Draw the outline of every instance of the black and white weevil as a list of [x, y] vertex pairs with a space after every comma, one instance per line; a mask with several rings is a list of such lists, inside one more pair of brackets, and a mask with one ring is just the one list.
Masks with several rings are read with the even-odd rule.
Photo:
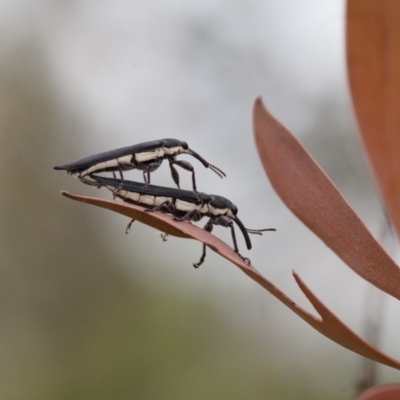
[[[252, 246], [250, 239], [249, 234], [257, 234], [261, 235], [263, 231], [273, 231], [277, 230], [273, 228], [255, 230], [246, 228], [237, 216], [238, 210], [236, 206], [227, 199], [221, 196], [208, 194], [200, 192], [197, 195], [190, 191], [153, 185], [148, 185], [144, 194], [143, 189], [145, 184], [132, 181], [124, 181], [95, 175], [91, 175], [91, 178], [111, 191], [118, 197], [126, 201], [146, 208], [150, 211], [158, 211], [173, 215], [177, 221], [199, 221], [204, 217], [210, 217], [204, 228], [207, 232], [212, 232], [214, 224], [230, 228], [233, 242], [234, 250], [243, 260], [251, 262], [239, 254], [233, 222], [237, 224], [243, 235], [248, 249], [250, 250]], [[192, 265], [197, 268], [203, 263], [206, 255], [206, 247], [203, 243], [203, 248], [201, 257], [198, 263]], [[126, 227], [128, 231], [133, 221]]]
[[121, 180], [124, 181], [122, 171], [134, 169], [138, 169], [143, 171], [143, 176], [145, 184], [144, 191], [150, 183], [150, 173], [158, 169], [164, 159], [168, 159], [172, 178], [179, 189], [179, 176], [178, 172], [174, 166], [175, 165], [192, 172], [192, 183], [194, 193], [197, 193], [194, 168], [189, 162], [182, 160], [176, 160], [176, 156], [180, 154], [188, 154], [199, 160], [205, 167], [210, 169], [223, 179], [226, 175], [223, 171], [208, 162], [197, 153], [189, 148], [187, 143], [176, 139], [163, 139], [138, 144], [100, 153], [66, 164], [53, 167], [57, 170], [66, 170], [68, 174], [75, 175], [81, 179], [85, 183], [93, 185], [93, 182], [84, 177], [95, 173], [109, 171], [119, 171]]

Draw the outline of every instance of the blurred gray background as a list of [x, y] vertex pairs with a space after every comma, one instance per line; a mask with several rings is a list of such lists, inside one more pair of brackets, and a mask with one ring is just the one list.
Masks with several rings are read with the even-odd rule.
[[[174, 238], [162, 243], [159, 233], [138, 223], [125, 235], [127, 218], [61, 197], [60, 190], [110, 198], [109, 192], [96, 191], [51, 168], [91, 154], [154, 139], [172, 137], [187, 141], [192, 148], [229, 175], [224, 181], [192, 159], [200, 191], [222, 194], [238, 205], [240, 217], [249, 228], [275, 227], [279, 231], [253, 237], [253, 250], [247, 253], [241, 237], [238, 246], [266, 276], [303, 307], [313, 311], [291, 277], [294, 269], [331, 310], [363, 336], [367, 286], [287, 210], [271, 187], [259, 162], [252, 135], [252, 104], [260, 94], [268, 108], [299, 137], [326, 170], [374, 234], [390, 252], [393, 248], [380, 202], [357, 133], [347, 86], [344, 53], [344, 2], [335, 0], [229, 1], [33, 1], [3, 0], [0, 4], [0, 151], [2, 200], [0, 234], [0, 399], [270, 399], [350, 399], [361, 370], [361, 359], [317, 333], [228, 262], [209, 251], [204, 265], [197, 271], [190, 265], [200, 257], [200, 243]], [[380, 349], [400, 359], [396, 341], [398, 307], [392, 299], [385, 299]], [[153, 184], [172, 185], [167, 165], [151, 176]], [[386, 367], [379, 367], [379, 382], [398, 380], [398, 373]], [[231, 243], [229, 231], [217, 227], [215, 234]], [[180, 172], [183, 187], [190, 188], [190, 173]], [[132, 171], [125, 175], [141, 181], [141, 173]]]

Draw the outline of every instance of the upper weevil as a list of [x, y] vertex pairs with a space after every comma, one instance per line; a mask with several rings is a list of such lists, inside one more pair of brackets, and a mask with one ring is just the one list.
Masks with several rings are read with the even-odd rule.
[[133, 169], [137, 169], [142, 170], [145, 183], [150, 185], [150, 173], [158, 169], [164, 159], [168, 159], [172, 178], [179, 189], [179, 175], [174, 165], [176, 165], [188, 171], [192, 172], [192, 179], [193, 191], [197, 194], [194, 168], [189, 162], [182, 160], [176, 160], [176, 156], [180, 154], [188, 154], [196, 158], [207, 168], [209, 168], [222, 178], [226, 176], [223, 171], [208, 162], [197, 153], [189, 148], [188, 143], [175, 139], [162, 139], [138, 144], [100, 153], [66, 164], [53, 167], [57, 170], [65, 170], [70, 174], [77, 175], [83, 182], [94, 185], [96, 184], [85, 177], [96, 172], [111, 171], [119, 171], [121, 179], [124, 180], [122, 171]]

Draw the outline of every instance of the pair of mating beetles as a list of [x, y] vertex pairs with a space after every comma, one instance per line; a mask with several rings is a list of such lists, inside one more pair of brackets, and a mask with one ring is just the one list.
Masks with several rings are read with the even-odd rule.
[[[197, 153], [189, 148], [187, 143], [174, 139], [163, 139], [126, 147], [90, 156], [77, 161], [54, 167], [57, 170], [66, 170], [69, 174], [77, 176], [84, 183], [95, 186], [104, 186], [125, 201], [144, 207], [149, 211], [158, 211], [170, 214], [178, 221], [198, 221], [205, 217], [210, 217], [204, 228], [207, 232], [211, 232], [215, 224], [230, 228], [235, 252], [244, 260], [250, 261], [240, 255], [237, 244], [233, 222], [237, 224], [243, 234], [248, 250], [252, 247], [249, 234], [257, 234], [261, 235], [263, 231], [274, 231], [274, 228], [256, 230], [246, 228], [237, 216], [238, 208], [226, 198], [216, 195], [211, 195], [197, 191], [194, 168], [189, 162], [175, 159], [179, 154], [188, 154], [199, 160], [205, 167], [210, 169], [222, 178], [226, 176], [224, 172], [208, 162]], [[161, 166], [162, 161], [168, 159], [172, 177], [178, 189], [158, 186], [150, 184], [150, 174]], [[174, 166], [178, 166], [192, 173], [192, 191], [181, 190], [179, 184], [179, 173]], [[137, 169], [143, 171], [144, 183], [124, 180], [123, 171]], [[192, 265], [197, 268], [203, 263], [206, 255], [206, 248], [204, 244], [201, 257], [198, 263]], [[107, 178], [94, 174], [101, 172], [113, 172], [114, 178]], [[115, 172], [119, 172], [120, 179], [115, 178]]]

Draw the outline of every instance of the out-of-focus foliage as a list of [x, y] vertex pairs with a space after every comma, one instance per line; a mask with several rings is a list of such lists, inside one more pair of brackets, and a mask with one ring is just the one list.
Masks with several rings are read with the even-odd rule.
[[[279, 399], [320, 398], [299, 375], [287, 377], [284, 370], [277, 368], [273, 360], [268, 360], [268, 348], [261, 354], [255, 354], [246, 347], [249, 338], [239, 336], [207, 302], [157, 287], [147, 287], [135, 274], [129, 275], [111, 249], [96, 232], [100, 225], [87, 214], [87, 209], [65, 200], [59, 193], [56, 174], [52, 170], [52, 163], [64, 156], [54, 138], [53, 132], [62, 130], [66, 137], [72, 128], [68, 123], [68, 112], [60, 106], [50, 78], [50, 72], [35, 40], [28, 40], [24, 45], [3, 54], [0, 69], [0, 100], [1, 108], [0, 163], [2, 200], [0, 232], [1, 273], [0, 286], [0, 399], [132, 399], [172, 399], [269, 398]], [[130, 260], [131, 268], [135, 270], [135, 260]], [[145, 268], [159, 268], [155, 264]]]
[[[118, 216], [119, 231], [103, 222], [104, 213], [63, 199], [58, 192], [63, 189], [82, 194], [89, 193], [79, 182], [52, 171], [53, 165], [110, 148], [170, 135], [187, 140], [196, 150], [203, 141], [207, 157], [228, 171], [228, 180], [209, 179], [208, 171], [197, 169], [199, 188], [232, 197], [251, 227], [273, 226], [279, 229], [275, 238], [256, 238], [250, 257], [277, 283], [287, 282], [293, 267], [314, 287], [320, 287], [325, 302], [356, 330], [359, 325], [364, 289], [332, 254], [283, 208], [271, 191], [256, 184], [265, 177], [251, 141], [251, 103], [261, 93], [273, 110], [297, 132], [356, 208], [373, 228], [385, 227], [376, 198], [371, 202], [371, 183], [360, 185], [360, 173], [367, 177], [363, 164], [358, 171], [359, 151], [346, 102], [344, 73], [338, 75], [341, 51], [336, 26], [342, 24], [344, 14], [328, 6], [338, 1], [226, 2], [137, 2], [12, 0], [2, 2], [0, 32], [0, 156], [2, 198], [0, 216], [0, 318], [0, 399], [137, 398], [199, 398], [348, 399], [353, 388], [358, 359], [313, 332], [240, 274], [209, 253], [204, 271], [193, 271], [190, 267], [192, 244], [185, 240], [153, 245], [144, 227], [135, 224], [129, 237], [124, 236], [124, 221]], [[290, 282], [283, 289], [303, 298]], [[349, 309], [346, 293], [350, 291], [356, 307]], [[396, 341], [387, 336], [383, 348], [390, 349]], [[175, 282], [165, 282], [165, 276], [180, 276]], [[185, 284], [191, 275], [198, 288]], [[387, 368], [381, 375], [383, 383], [391, 372]], [[215, 233], [222, 238], [230, 236], [221, 229]], [[223, 309], [231, 313], [225, 321]]]

